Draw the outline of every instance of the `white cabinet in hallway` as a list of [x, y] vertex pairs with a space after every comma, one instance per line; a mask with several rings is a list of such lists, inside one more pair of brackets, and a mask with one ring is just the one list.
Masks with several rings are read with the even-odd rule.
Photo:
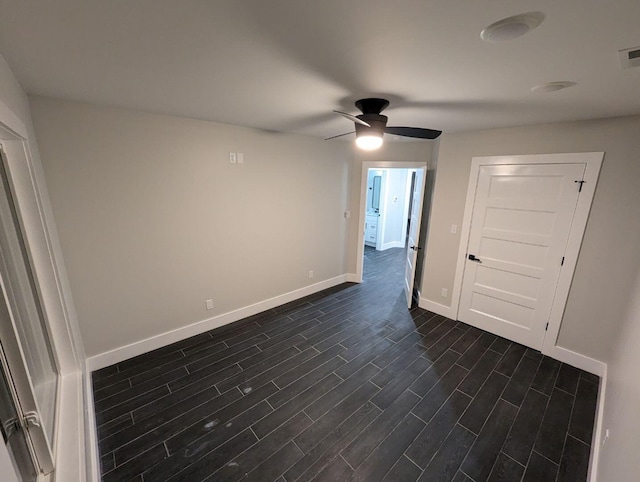
[[365, 244], [369, 246], [376, 247], [377, 237], [378, 224], [380, 219], [378, 214], [367, 214], [365, 222]]

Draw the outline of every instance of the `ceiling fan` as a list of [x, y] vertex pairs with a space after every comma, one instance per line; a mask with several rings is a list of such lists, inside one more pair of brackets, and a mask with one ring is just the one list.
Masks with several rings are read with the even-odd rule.
[[[355, 101], [355, 106], [363, 113], [358, 115], [353, 115], [335, 110], [333, 112], [338, 114], [354, 122], [355, 126], [356, 141], [356, 145], [362, 149], [367, 150], [374, 150], [381, 146], [384, 133], [406, 137], [435, 140], [443, 131], [414, 127], [387, 127], [388, 117], [380, 113], [389, 106], [389, 101], [385, 99], [375, 98], [366, 98]], [[350, 132], [324, 139], [328, 140], [351, 134], [354, 132]]]

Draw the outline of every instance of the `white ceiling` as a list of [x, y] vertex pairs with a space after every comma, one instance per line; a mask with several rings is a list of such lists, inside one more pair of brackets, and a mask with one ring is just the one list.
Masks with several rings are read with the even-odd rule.
[[[273, 130], [325, 137], [353, 130], [350, 122], [330, 112], [333, 108], [357, 114], [352, 102], [361, 97], [382, 96], [391, 100], [389, 125], [404, 125], [440, 129], [448, 132], [640, 113], [640, 69], [622, 71], [616, 51], [640, 45], [640, 0], [516, 0], [321, 0], [0, 0], [0, 50], [28, 93]], [[485, 43], [479, 37], [480, 30], [498, 19], [529, 11], [542, 11], [547, 17], [540, 27], [521, 38], [503, 43]], [[531, 86], [550, 81], [577, 81], [576, 87], [548, 94], [530, 92]]]

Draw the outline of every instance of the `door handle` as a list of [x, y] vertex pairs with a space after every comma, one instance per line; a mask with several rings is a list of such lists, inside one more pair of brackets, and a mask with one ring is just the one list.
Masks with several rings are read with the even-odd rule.
[[475, 262], [482, 263], [482, 261], [474, 255], [473, 254], [469, 254], [468, 257], [468, 259]]
[[422, 249], [422, 247], [416, 246], [412, 246], [408, 249], [411, 249], [415, 251], [417, 251], [421, 249]]

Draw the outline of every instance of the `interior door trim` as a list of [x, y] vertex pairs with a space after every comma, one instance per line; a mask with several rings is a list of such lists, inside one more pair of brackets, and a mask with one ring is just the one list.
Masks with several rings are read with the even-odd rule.
[[560, 274], [549, 318], [549, 324], [543, 342], [542, 353], [563, 361], [571, 363], [569, 351], [557, 345], [562, 319], [566, 304], [591, 206], [604, 155], [604, 152], [545, 154], [477, 157], [472, 158], [470, 174], [466, 200], [452, 296], [452, 306], [458, 319], [464, 269], [477, 184], [481, 166], [501, 165], [544, 164], [586, 164], [583, 187], [575, 211], [568, 240], [563, 268]]

